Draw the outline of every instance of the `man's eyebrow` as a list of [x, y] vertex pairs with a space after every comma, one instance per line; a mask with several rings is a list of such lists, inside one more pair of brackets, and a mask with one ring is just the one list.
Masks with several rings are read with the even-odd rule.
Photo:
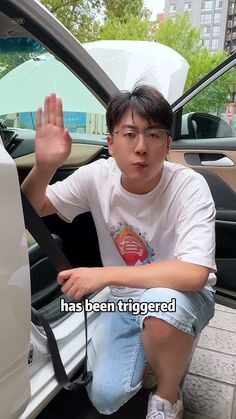
[[135, 130], [139, 129], [134, 125], [126, 124], [124, 126], [123, 124], [121, 128], [124, 129], [137, 129]]
[[[131, 129], [138, 130], [137, 126], [129, 124], [124, 124], [126, 125], [122, 125], [121, 129]], [[160, 126], [157, 122], [156, 124], [151, 124], [145, 129], [151, 129], [156, 128], [160, 129]]]

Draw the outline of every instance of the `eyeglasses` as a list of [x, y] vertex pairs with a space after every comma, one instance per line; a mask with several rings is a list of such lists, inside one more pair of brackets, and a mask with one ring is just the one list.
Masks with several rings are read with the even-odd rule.
[[139, 131], [132, 129], [123, 129], [113, 132], [112, 136], [113, 135], [118, 135], [122, 137], [125, 140], [132, 144], [137, 142], [139, 135], [143, 135], [144, 139], [149, 142], [153, 144], [159, 145], [170, 136], [170, 132], [168, 130], [159, 128], [147, 128], [147, 129], [140, 131]]

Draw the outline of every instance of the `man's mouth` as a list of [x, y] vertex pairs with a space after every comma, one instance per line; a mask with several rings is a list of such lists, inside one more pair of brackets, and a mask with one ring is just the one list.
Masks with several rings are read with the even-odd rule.
[[141, 162], [137, 162], [132, 165], [134, 165], [140, 167], [146, 167], [149, 165], [147, 163]]

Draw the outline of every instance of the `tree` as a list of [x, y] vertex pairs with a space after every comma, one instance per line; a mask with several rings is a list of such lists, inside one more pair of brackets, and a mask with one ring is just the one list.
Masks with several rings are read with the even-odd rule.
[[1, 46], [0, 63], [1, 61], [0, 70], [0, 78], [4, 77], [6, 74], [24, 62], [41, 54], [45, 51], [44, 47], [36, 41], [31, 38], [24, 38], [18, 37], [20, 38], [10, 38], [1, 40]]
[[100, 30], [100, 39], [111, 40], [117, 39], [118, 40], [150, 40], [150, 23], [147, 19], [141, 20], [137, 17], [131, 16], [125, 20], [127, 21], [120, 22], [119, 18], [114, 17], [108, 20]]
[[154, 37], [154, 40], [163, 44], [167, 45], [171, 48], [178, 52], [188, 61], [189, 58], [191, 58], [192, 54], [198, 53], [201, 48], [199, 43], [201, 31], [200, 28], [194, 27], [192, 26], [190, 21], [188, 11], [183, 14], [176, 14], [175, 20], [171, 18], [168, 19], [160, 25]]
[[115, 18], [121, 22], [125, 22], [131, 17], [135, 17], [141, 19], [146, 19], [150, 16], [150, 12], [144, 5], [144, 0], [135, 0], [129, 1], [125, 0], [104, 0], [104, 6], [106, 18], [108, 20], [112, 20]]
[[229, 71], [224, 74], [196, 96], [195, 96], [193, 100], [190, 100], [184, 108], [184, 113], [194, 112], [198, 111], [208, 113], [212, 113], [216, 114], [220, 113], [221, 108], [225, 106], [228, 102], [228, 97], [230, 92], [229, 89], [230, 84], [235, 82], [236, 78], [236, 69], [232, 67]]
[[[227, 53], [225, 52], [210, 53], [206, 47], [202, 45], [200, 38], [201, 33], [201, 29], [193, 27], [190, 21], [188, 12], [185, 12], [183, 15], [177, 14], [175, 21], [170, 18], [162, 24], [156, 33], [155, 40], [172, 48], [178, 52], [186, 59], [190, 66], [184, 90], [186, 91], [205, 76], [210, 71], [223, 61], [227, 57]], [[229, 83], [232, 77], [232, 74], [227, 74], [218, 80], [203, 91], [193, 100], [186, 105], [184, 111], [185, 113], [193, 111], [212, 112], [217, 113], [220, 108], [227, 103], [227, 97], [229, 93]]]
[[48, 10], [52, 13], [66, 26], [68, 30], [72, 33], [78, 38], [80, 42], [86, 42], [94, 40], [99, 37], [99, 28], [100, 24], [96, 17], [98, 16], [102, 17], [103, 9], [102, 10], [103, 5], [102, 0], [63, 0], [65, 1], [57, 0], [41, 0], [41, 3], [48, 8]]
[[[75, 36], [81, 42], [87, 42], [100, 39], [124, 39], [125, 33], [130, 35], [127, 39], [140, 39], [148, 35], [148, 30], [145, 28], [149, 25], [147, 19], [150, 15], [149, 10], [144, 7], [144, 0], [133, 0], [129, 2], [126, 0], [66, 0], [62, 2], [61, 0], [40, 0]], [[119, 34], [124, 37], [120, 38], [115, 33], [116, 28]], [[132, 25], [138, 26], [136, 29]]]

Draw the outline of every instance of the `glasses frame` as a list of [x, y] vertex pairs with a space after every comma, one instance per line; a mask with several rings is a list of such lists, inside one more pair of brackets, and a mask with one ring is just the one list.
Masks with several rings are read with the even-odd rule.
[[[121, 135], [129, 132], [132, 133], [132, 132], [137, 135], [138, 138], [141, 135], [143, 135], [146, 141], [149, 138], [145, 137], [145, 133], [150, 132], [153, 130], [156, 130], [164, 132], [166, 137], [165, 139], [168, 139], [171, 135], [169, 130], [162, 128], [156, 128], [152, 127], [154, 128], [147, 128], [143, 130], [138, 130], [130, 128], [123, 129], [114, 131], [111, 135]], [[127, 140], [131, 143], [137, 138], [127, 138]], [[153, 139], [153, 143], [155, 143], [155, 139]]]

